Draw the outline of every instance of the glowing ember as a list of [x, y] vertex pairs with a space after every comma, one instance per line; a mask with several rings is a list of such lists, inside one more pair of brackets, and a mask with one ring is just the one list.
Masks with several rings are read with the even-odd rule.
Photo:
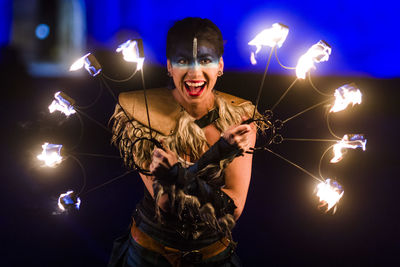
[[59, 164], [61, 163], [62, 159], [61, 153], [62, 145], [54, 144], [50, 144], [46, 142], [42, 145], [42, 149], [43, 149], [42, 153], [37, 156], [38, 159], [44, 162], [44, 166], [50, 167], [54, 167]]
[[54, 96], [55, 100], [53, 100], [53, 101], [48, 108], [49, 108], [49, 112], [52, 113], [57, 110], [65, 114], [67, 117], [72, 114], [76, 113], [76, 112], [73, 106], [75, 102], [74, 100], [62, 92], [56, 92]]
[[335, 90], [335, 102], [330, 111], [331, 112], [338, 112], [343, 110], [346, 109], [349, 104], [355, 105], [356, 104], [361, 104], [362, 99], [362, 95], [360, 91], [357, 87], [355, 83], [350, 83], [352, 84], [347, 84], [342, 86]]
[[101, 72], [102, 68], [100, 64], [95, 57], [95, 56], [90, 53], [89, 53], [84, 56], [80, 58], [73, 63], [70, 68], [70, 71], [75, 71], [81, 69], [83, 66], [88, 71], [91, 76], [95, 76], [99, 74]]
[[315, 69], [315, 67], [314, 63], [319, 63], [328, 60], [331, 53], [331, 47], [325, 42], [321, 40], [316, 44], [315, 44], [303, 55], [299, 58], [296, 68], [296, 76], [301, 79], [305, 79], [306, 73], [310, 71], [311, 69]]
[[335, 181], [330, 179], [326, 179], [326, 181], [319, 184], [318, 183], [317, 190], [317, 195], [321, 204], [319, 207], [322, 207], [327, 206], [326, 212], [327, 212], [332, 208], [334, 207], [334, 213], [336, 210], [336, 206], [338, 202], [342, 197], [344, 193], [344, 191], [342, 187], [339, 183]]
[[334, 157], [332, 158], [330, 162], [332, 163], [336, 163], [340, 161], [343, 157], [343, 149], [352, 148], [350, 149], [362, 148], [363, 151], [367, 150], [366, 149], [366, 143], [367, 141], [362, 134], [347, 134], [343, 136], [342, 140], [333, 146]]
[[129, 40], [124, 43], [120, 45], [119, 46], [116, 50], [116, 52], [122, 52], [124, 60], [130, 62], [136, 62], [137, 64], [137, 70], [141, 70], [143, 65], [144, 59], [144, 57], [140, 57], [141, 52], [140, 49], [138, 42], [135, 40]]
[[261, 50], [262, 46], [268, 46], [272, 48], [276, 46], [281, 47], [285, 40], [288, 34], [289, 30], [289, 29], [286, 25], [279, 23], [274, 23], [271, 28], [266, 29], [262, 31], [253, 39], [247, 44], [250, 45], [256, 46], [256, 51], [251, 53], [251, 62], [254, 66], [256, 64], [255, 55], [256, 54]]
[[79, 210], [81, 202], [80, 198], [78, 197], [74, 191], [69, 191], [61, 195], [60, 193], [60, 195], [58, 199], [58, 206], [60, 209], [60, 210], [64, 211], [68, 210], [73, 209]]

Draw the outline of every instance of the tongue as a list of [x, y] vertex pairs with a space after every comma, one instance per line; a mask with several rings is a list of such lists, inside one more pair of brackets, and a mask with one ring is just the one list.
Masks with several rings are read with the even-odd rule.
[[197, 96], [200, 95], [201, 92], [203, 87], [201, 86], [197, 87], [193, 87], [191, 86], [186, 88], [188, 88], [188, 91], [189, 95], [193, 96]]

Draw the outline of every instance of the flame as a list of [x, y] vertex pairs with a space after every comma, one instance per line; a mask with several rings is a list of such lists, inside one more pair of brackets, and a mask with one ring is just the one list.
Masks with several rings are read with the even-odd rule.
[[76, 196], [76, 195], [73, 190], [67, 192], [60, 195], [58, 199], [58, 206], [62, 212], [66, 210], [66, 207], [74, 207], [74, 208], [79, 210], [81, 202], [80, 198]]
[[325, 182], [321, 182], [317, 187], [317, 194], [316, 194], [319, 198], [319, 200], [321, 203], [320, 207], [327, 206], [326, 212], [328, 212], [331, 208], [335, 207], [334, 212], [336, 211], [336, 206], [338, 202], [342, 197], [344, 193], [344, 191], [342, 187], [339, 183], [335, 181], [330, 179], [326, 179]]
[[256, 51], [251, 53], [251, 62], [254, 66], [256, 64], [255, 55], [261, 50], [262, 46], [268, 46], [272, 48], [276, 46], [281, 47], [284, 42], [285, 41], [289, 31], [289, 29], [286, 25], [279, 23], [274, 23], [271, 28], [266, 29], [257, 34], [256, 37], [249, 42], [248, 45], [251, 45], [256, 46]]
[[312, 46], [306, 53], [299, 58], [296, 68], [296, 76], [301, 79], [305, 79], [306, 73], [310, 71], [311, 69], [315, 69], [315, 67], [314, 63], [319, 63], [328, 60], [331, 53], [331, 47], [325, 42], [322, 40]]
[[50, 113], [52, 113], [57, 110], [65, 114], [67, 117], [72, 114], [76, 113], [75, 109], [74, 109], [73, 105], [75, 101], [62, 92], [58, 91], [60, 92], [56, 92], [54, 96], [55, 100], [52, 101], [48, 108]]
[[70, 67], [69, 71], [75, 71], [80, 69], [84, 66], [85, 62], [85, 59], [92, 53], [89, 53], [85, 55], [74, 62]]
[[331, 109], [330, 108], [330, 112], [338, 112], [343, 110], [346, 109], [349, 104], [355, 105], [356, 104], [361, 104], [362, 100], [362, 95], [360, 91], [357, 87], [355, 83], [350, 83], [352, 84], [346, 84], [342, 86], [335, 90], [335, 102]]
[[334, 157], [332, 158], [330, 162], [332, 163], [336, 163], [340, 161], [343, 157], [343, 149], [349, 148], [353, 149], [360, 148], [364, 151], [366, 150], [366, 143], [367, 141], [362, 134], [347, 134], [343, 136], [342, 140], [333, 146]]
[[88, 53], [74, 62], [71, 66], [69, 70], [71, 71], [75, 71], [81, 69], [83, 66], [88, 71], [91, 76], [95, 76], [99, 74], [100, 73], [102, 69], [100, 64], [95, 57], [95, 56], [90, 53]]
[[136, 62], [137, 64], [137, 70], [141, 70], [143, 66], [144, 60], [144, 58], [140, 56], [139, 46], [137, 41], [133, 40], [129, 40], [117, 47], [116, 52], [122, 52], [124, 60], [128, 62]]
[[54, 144], [50, 144], [46, 142], [42, 145], [42, 149], [43, 149], [42, 153], [38, 155], [37, 156], [38, 159], [44, 162], [44, 166], [50, 167], [54, 167], [59, 164], [61, 163], [62, 159], [61, 153], [62, 145]]

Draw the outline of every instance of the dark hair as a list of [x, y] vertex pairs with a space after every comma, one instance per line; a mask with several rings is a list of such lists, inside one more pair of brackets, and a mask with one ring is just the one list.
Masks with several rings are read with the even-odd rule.
[[175, 52], [176, 54], [176, 49], [179, 44], [192, 43], [195, 37], [200, 40], [205, 40], [213, 45], [217, 53], [218, 57], [222, 56], [224, 51], [222, 34], [218, 27], [209, 19], [204, 19], [196, 17], [189, 17], [175, 22], [173, 26], [169, 30], [167, 35], [166, 50], [166, 55], [169, 59]]

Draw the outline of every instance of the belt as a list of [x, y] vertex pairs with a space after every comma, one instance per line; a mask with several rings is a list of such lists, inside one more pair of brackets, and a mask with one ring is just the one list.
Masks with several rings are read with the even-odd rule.
[[222, 252], [228, 247], [230, 243], [229, 239], [225, 237], [209, 245], [204, 247], [197, 250], [187, 251], [182, 251], [171, 247], [165, 246], [154, 239], [145, 233], [140, 230], [136, 225], [135, 221], [133, 220], [131, 228], [131, 235], [134, 240], [141, 246], [146, 249], [156, 252], [164, 256], [172, 266], [177, 267], [182, 266], [182, 260], [191, 262], [192, 263], [198, 263], [202, 261], [210, 258], [217, 255]]

